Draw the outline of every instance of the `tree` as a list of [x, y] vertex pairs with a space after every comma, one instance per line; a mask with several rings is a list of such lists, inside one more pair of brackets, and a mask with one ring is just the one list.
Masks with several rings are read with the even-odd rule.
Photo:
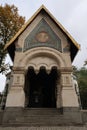
[[0, 104], [1, 106], [2, 95], [0, 91]]
[[87, 60], [85, 60], [84, 66], [86, 66], [87, 64]]
[[83, 109], [87, 109], [87, 69], [85, 67], [79, 68], [81, 69], [76, 69], [76, 67], [74, 67], [74, 74], [76, 75], [78, 82], [80, 93], [81, 101], [82, 107]]
[[5, 58], [7, 53], [8, 52], [4, 50], [4, 47], [7, 42], [13, 37], [22, 26], [23, 25], [25, 21], [25, 17], [20, 16], [18, 13], [18, 8], [16, 6], [12, 5], [11, 6], [7, 4], [4, 6], [0, 5], [0, 73], [3, 72], [7, 71], [5, 70], [8, 69], [8, 65], [5, 65]]

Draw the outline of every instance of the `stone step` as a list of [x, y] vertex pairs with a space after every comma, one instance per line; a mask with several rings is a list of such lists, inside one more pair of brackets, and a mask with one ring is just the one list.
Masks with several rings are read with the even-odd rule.
[[[41, 123], [45, 122], [43, 123], [48, 122], [56, 122], [60, 121], [61, 122], [64, 118], [62, 116], [58, 117], [59, 116], [52, 116], [54, 117], [50, 116], [42, 116], [44, 117], [40, 116], [39, 117], [37, 116], [32, 116], [28, 117], [30, 116], [26, 117], [22, 116], [21, 117], [17, 117], [13, 119], [10, 119], [9, 122], [11, 121], [12, 123], [12, 121], [15, 122], [21, 122], [21, 123], [25, 121], [26, 119], [26, 123], [30, 123], [35, 122], [37, 123], [38, 121], [38, 123], [43, 122]], [[69, 120], [68, 117], [67, 120]], [[66, 120], [65, 119], [65, 121], [66, 121]]]
[[54, 115], [58, 114], [57, 115], [62, 113], [57, 109], [55, 108], [48, 109], [50, 108], [43, 108], [45, 109], [39, 108], [37, 108], [33, 109], [35, 108], [31, 108], [29, 109], [25, 109], [22, 111], [26, 114], [24, 115], [28, 114], [26, 115], [30, 114], [28, 115], [52, 115], [56, 114]]
[[52, 126], [48, 127], [50, 126], [40, 127], [41, 126], [37, 127], [0, 127], [0, 130], [87, 130], [87, 127], [85, 126], [58, 126], [50, 127]]
[[12, 119], [10, 119], [6, 122], [10, 125], [16, 125], [14, 124], [21, 126], [19, 125], [30, 126], [39, 126], [37, 125], [43, 126], [41, 125], [45, 126], [44, 125], [52, 126], [53, 124], [53, 126], [56, 125], [60, 125], [64, 124], [62, 125], [67, 124], [68, 121], [68, 124], [72, 124], [73, 123], [69, 121], [71, 120], [67, 118], [63, 118], [65, 117], [61, 115], [62, 116], [56, 116], [58, 115], [52, 116], [47, 115], [39, 116], [41, 115], [37, 116], [26, 116], [28, 117], [23, 116], [19, 116]]
[[3, 125], [5, 126], [9, 125], [10, 126], [14, 125], [12, 126], [51, 126], [66, 125], [72, 125], [72, 124], [77, 122], [75, 121], [74, 121], [73, 117], [69, 116], [65, 116], [64, 114], [61, 114], [59, 110], [54, 108], [50, 109], [48, 108], [44, 109], [40, 108], [31, 109], [33, 108], [27, 109], [19, 109], [21, 110], [14, 108], [16, 109], [11, 110], [13, 109], [9, 109], [5, 111], [3, 119]]

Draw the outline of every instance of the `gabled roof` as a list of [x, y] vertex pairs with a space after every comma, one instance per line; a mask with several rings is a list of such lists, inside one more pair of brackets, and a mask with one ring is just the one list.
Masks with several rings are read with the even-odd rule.
[[38, 12], [39, 14], [41, 10], [44, 10], [54, 21], [59, 27], [66, 35], [71, 41], [77, 49], [78, 51], [80, 48], [80, 46], [73, 38], [66, 30], [54, 17], [43, 4], [35, 13], [23, 26], [13, 38], [6, 44], [4, 49], [6, 49], [18, 38], [21, 34], [29, 25], [35, 18], [38, 14]]

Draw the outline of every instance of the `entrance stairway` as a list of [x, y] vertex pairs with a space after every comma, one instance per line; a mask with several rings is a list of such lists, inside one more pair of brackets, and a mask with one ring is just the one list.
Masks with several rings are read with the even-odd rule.
[[87, 126], [55, 126], [53, 127], [49, 126], [51, 127], [48, 126], [44, 127], [46, 126], [43, 126], [39, 127], [0, 127], [0, 130], [87, 130]]
[[74, 117], [66, 116], [59, 111], [58, 109], [54, 108], [31, 108], [27, 109], [27, 108], [25, 109], [18, 109], [20, 110], [16, 109], [12, 110], [13, 109], [7, 110], [5, 111], [3, 119], [2, 125], [6, 126], [10, 125], [8, 126], [57, 126], [68, 125], [66, 124], [70, 125], [78, 123], [77, 124], [77, 125], [81, 123], [80, 122], [76, 122], [73, 118]]

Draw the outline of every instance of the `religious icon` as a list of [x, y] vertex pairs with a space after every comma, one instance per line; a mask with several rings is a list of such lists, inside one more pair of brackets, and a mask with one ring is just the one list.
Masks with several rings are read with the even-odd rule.
[[45, 32], [41, 32], [37, 34], [36, 37], [36, 38], [38, 41], [43, 43], [48, 41], [49, 39], [49, 37], [47, 33]]

